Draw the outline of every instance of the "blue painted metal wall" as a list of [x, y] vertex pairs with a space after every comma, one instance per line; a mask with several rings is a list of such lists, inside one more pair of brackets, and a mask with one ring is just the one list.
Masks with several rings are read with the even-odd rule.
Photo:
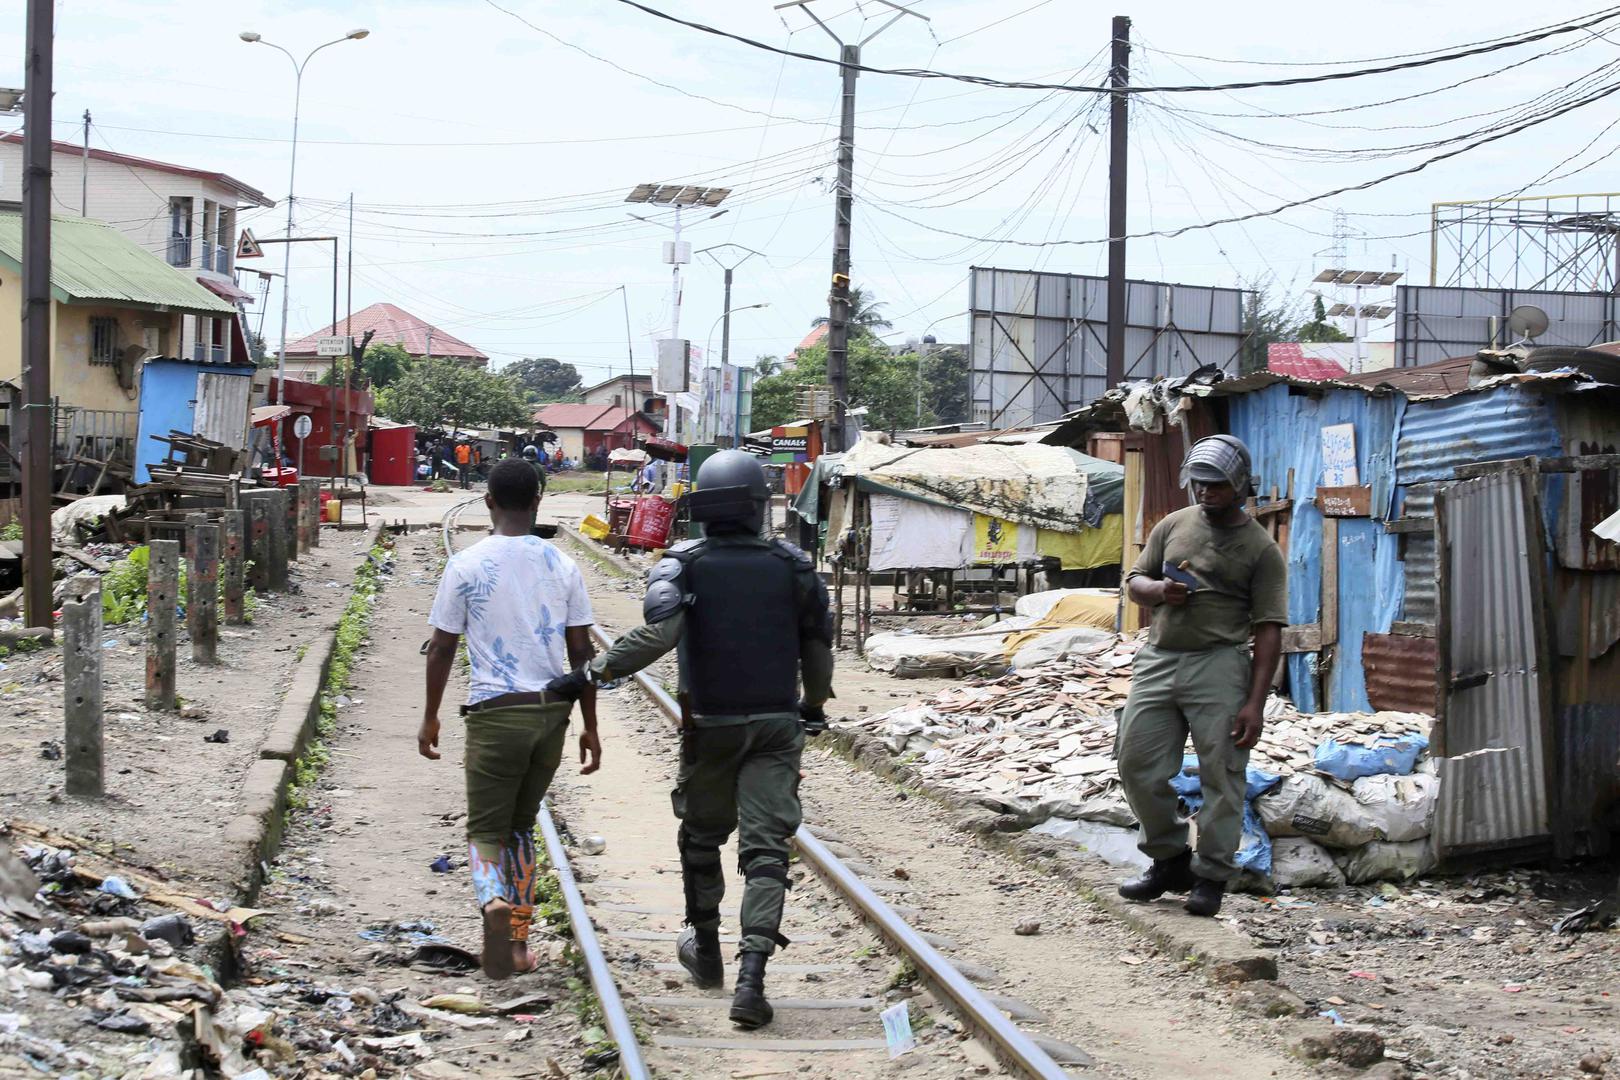
[[1400, 485], [1454, 479], [1453, 470], [1459, 465], [1532, 456], [1555, 457], [1563, 454], [1556, 403], [1553, 395], [1527, 391], [1515, 386], [1504, 386], [1481, 392], [1409, 404], [1400, 431], [1395, 463]]
[[1318, 654], [1293, 654], [1286, 661], [1295, 704], [1303, 711], [1370, 709], [1361, 658], [1362, 634], [1387, 632], [1400, 611], [1403, 585], [1397, 536], [1385, 532], [1382, 523], [1394, 497], [1396, 435], [1406, 403], [1398, 394], [1374, 396], [1358, 390], [1298, 391], [1285, 384], [1278, 384], [1227, 399], [1230, 432], [1248, 443], [1254, 458], [1254, 470], [1265, 487], [1285, 488], [1290, 468], [1294, 473], [1294, 501], [1288, 557], [1290, 623], [1315, 624], [1321, 616], [1322, 515], [1309, 501], [1321, 477], [1321, 428], [1348, 422], [1356, 428], [1356, 455], [1360, 475], [1372, 485], [1373, 518], [1340, 518], [1338, 554], [1338, 639], [1322, 702], [1316, 699], [1313, 676]]
[[168, 455], [168, 445], [153, 440], [150, 436], [167, 436], [171, 431], [194, 432], [198, 371], [250, 377], [252, 369], [235, 369], [219, 365], [208, 365], [173, 359], [159, 359], [146, 362], [141, 369], [140, 414], [135, 456], [134, 478], [137, 483], [150, 483], [149, 465], [161, 463]]

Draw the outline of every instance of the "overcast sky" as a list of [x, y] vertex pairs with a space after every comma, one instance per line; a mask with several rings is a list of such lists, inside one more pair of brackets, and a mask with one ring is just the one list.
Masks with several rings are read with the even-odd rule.
[[[737, 269], [733, 306], [771, 305], [734, 315], [733, 359], [788, 352], [827, 307], [838, 92], [836, 67], [780, 56], [671, 24], [613, 0], [487, 0], [434, 3], [241, 3], [217, 0], [60, 0], [57, 27], [56, 137], [76, 140], [80, 114], [93, 111], [92, 145], [228, 173], [279, 198], [286, 192], [294, 72], [285, 55], [236, 38], [248, 28], [298, 54], [360, 26], [373, 33], [316, 55], [305, 76], [297, 182], [299, 234], [347, 231], [346, 199], [355, 197], [354, 308], [389, 300], [482, 348], [500, 364], [520, 356], [552, 355], [575, 363], [589, 382], [626, 369], [625, 288], [636, 366], [645, 371], [671, 316], [663, 227], [629, 220], [621, 198], [638, 182], [687, 180], [732, 188], [724, 216], [686, 215], [694, 249], [731, 242], [761, 252]], [[853, 279], [884, 301], [898, 340], [933, 332], [941, 341], [965, 340], [969, 265], [1102, 273], [1104, 245], [1027, 246], [1106, 237], [1106, 103], [1086, 94], [1017, 90], [868, 74], [860, 77]], [[1543, 96], [1619, 80], [1620, 45], [1586, 31], [1452, 63], [1313, 86], [1143, 97], [1133, 100], [1130, 230], [1163, 231], [1277, 205], [1409, 167], [1455, 146], [1387, 151], [1462, 135]], [[1267, 277], [1300, 298], [1334, 245], [1335, 209], [1347, 212], [1349, 262], [1429, 280], [1428, 212], [1431, 202], [1502, 195], [1551, 174], [1533, 193], [1612, 191], [1617, 95], [1399, 180], [1249, 223], [1130, 243], [1132, 277], [1223, 285]], [[1331, 14], [1279, 0], [1168, 2], [1128, 5], [1134, 24], [1133, 82], [1157, 86], [1283, 78], [1335, 69], [1315, 65], [1442, 49], [1576, 18], [1593, 9], [1580, 4], [1366, 0]], [[928, 68], [1011, 80], [1100, 83], [1105, 76], [1110, 10], [1076, 0], [919, 0], [930, 21], [903, 17], [865, 49], [868, 66]], [[775, 12], [769, 0], [646, 0], [652, 6], [782, 47], [833, 57], [834, 43], [800, 11]], [[313, 245], [295, 250], [290, 332], [297, 337], [327, 321], [331, 264]], [[702, 349], [721, 310], [720, 269], [700, 257], [687, 270], [681, 331]], [[874, 31], [887, 8], [872, 0], [814, 0], [813, 6], [846, 39]], [[0, 84], [21, 85], [23, 2], [6, 0]], [[261, 236], [282, 236], [285, 209], [256, 212], [248, 224]], [[1422, 94], [1406, 102], [1302, 118], [1291, 116]], [[1333, 161], [1277, 147], [1341, 148]], [[266, 335], [274, 345], [280, 303], [273, 294]], [[1620, 41], [1620, 18], [1599, 28]]]

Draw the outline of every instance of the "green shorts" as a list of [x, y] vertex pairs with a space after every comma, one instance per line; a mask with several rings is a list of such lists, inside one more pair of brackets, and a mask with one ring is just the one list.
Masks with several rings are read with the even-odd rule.
[[466, 831], [469, 840], [484, 858], [497, 859], [501, 848], [515, 832], [527, 835], [533, 829], [540, 805], [559, 766], [572, 708], [567, 702], [551, 705], [522, 705], [469, 713], [466, 718], [465, 770], [468, 810]]

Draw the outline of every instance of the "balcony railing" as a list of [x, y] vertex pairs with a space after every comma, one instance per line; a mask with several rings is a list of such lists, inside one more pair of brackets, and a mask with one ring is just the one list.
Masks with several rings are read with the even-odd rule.
[[226, 359], [224, 346], [204, 343], [194, 343], [193, 356], [195, 362], [204, 363], [224, 363]]
[[192, 246], [190, 237], [171, 235], [168, 242], [167, 260], [169, 265], [177, 267], [189, 267], [191, 263], [191, 250]]
[[201, 248], [201, 268], [224, 274], [230, 273], [230, 252], [226, 247], [203, 244]]

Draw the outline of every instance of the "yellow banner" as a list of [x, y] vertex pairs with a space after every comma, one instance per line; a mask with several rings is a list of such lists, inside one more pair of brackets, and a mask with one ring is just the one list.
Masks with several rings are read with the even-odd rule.
[[1010, 564], [1016, 561], [1017, 553], [1018, 527], [1016, 523], [997, 518], [980, 515], [974, 515], [974, 562], [978, 564], [997, 565]]

